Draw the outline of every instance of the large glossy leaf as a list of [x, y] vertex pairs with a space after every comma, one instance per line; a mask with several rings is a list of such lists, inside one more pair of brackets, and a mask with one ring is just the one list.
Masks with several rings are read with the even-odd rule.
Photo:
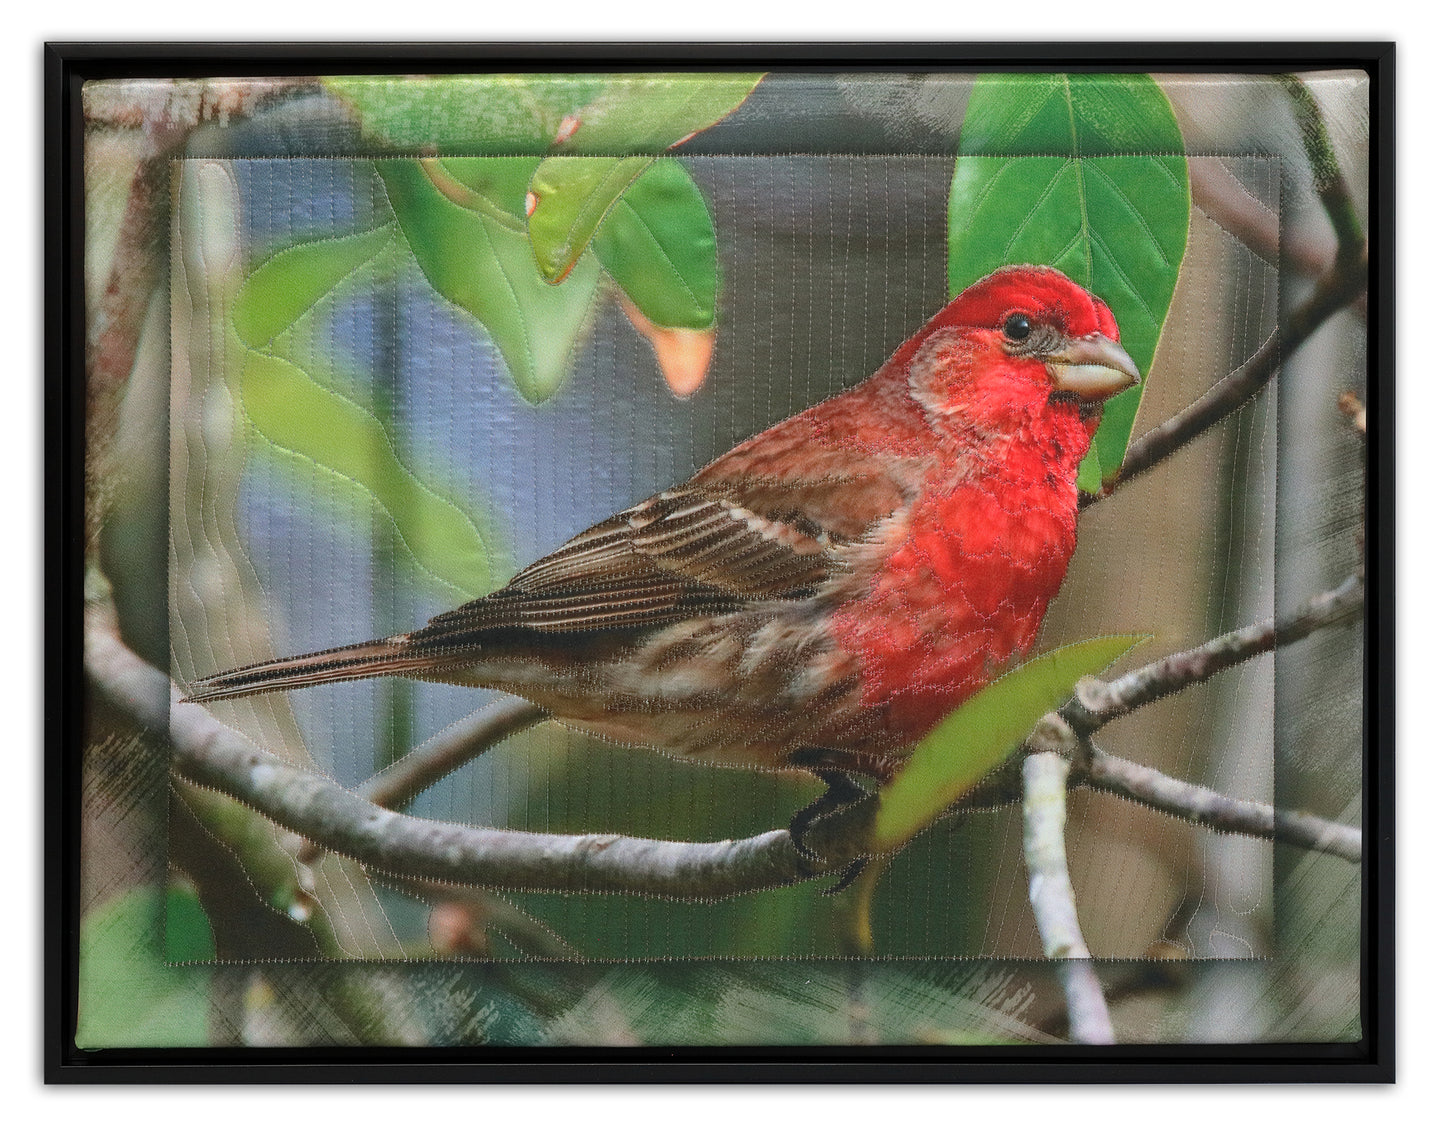
[[420, 569], [467, 598], [489, 591], [495, 581], [484, 539], [473, 521], [458, 507], [419, 481], [399, 460], [377, 416], [336, 390], [323, 387], [290, 361], [274, 355], [247, 350], [241, 381], [242, 406], [261, 437], [283, 452], [332, 473], [337, 489], [358, 501], [376, 505], [394, 525], [400, 539]]
[[331, 77], [322, 82], [353, 109], [367, 134], [400, 151], [434, 150], [446, 155], [580, 153], [617, 156], [660, 152], [719, 120], [738, 106], [762, 77], [759, 73], [639, 74], [546, 74], [452, 75], [401, 78], [385, 76]]
[[550, 286], [539, 274], [527, 236], [478, 211], [466, 208], [443, 196], [416, 160], [381, 160], [376, 163], [404, 237], [429, 283], [440, 295], [477, 319], [502, 355], [522, 396], [535, 403], [548, 399], [564, 380], [574, 343], [591, 310], [599, 274], [595, 260], [585, 259], [563, 282]]
[[558, 282], [571, 271], [610, 210], [654, 159], [645, 155], [619, 158], [564, 156], [544, 159], [535, 170], [530, 187], [528, 230], [538, 267], [548, 282]]
[[300, 244], [279, 251], [250, 273], [240, 288], [233, 309], [233, 324], [243, 343], [252, 348], [261, 348], [298, 320], [335, 286], [385, 249], [395, 236], [395, 225], [385, 225], [370, 231]]
[[[1153, 80], [1143, 75], [1015, 74], [980, 76], [969, 99], [949, 205], [949, 280], [953, 294], [1000, 266], [1017, 263], [1052, 264], [1108, 302], [1120, 326], [1122, 342], [1142, 371], [1147, 374], [1173, 293], [1187, 238], [1190, 203], [1182, 136], [1168, 101]], [[1088, 460], [1080, 472], [1080, 487], [1094, 491], [1123, 461], [1143, 385], [1114, 398], [1107, 406]]]
[[204, 1046], [208, 1039], [210, 970], [206, 967], [167, 965], [205, 962], [216, 957], [208, 921], [195, 896], [185, 889], [142, 887], [127, 892], [89, 912], [81, 923], [79, 950], [79, 991], [76, 1042], [82, 1048], [118, 1047]]
[[874, 845], [880, 852], [895, 849], [932, 822], [1004, 760], [1029, 736], [1040, 717], [1061, 705], [1082, 676], [1101, 671], [1148, 637], [1137, 634], [1100, 637], [1066, 646], [1026, 662], [989, 684], [948, 716], [922, 740], [903, 769], [880, 792], [880, 805], [874, 832]]
[[645, 170], [626, 190], [602, 222], [592, 243], [603, 267], [643, 315], [655, 326], [674, 329], [706, 330], [713, 326], [716, 318], [717, 264], [716, 232], [705, 198], [683, 164], [673, 159], [660, 159]]

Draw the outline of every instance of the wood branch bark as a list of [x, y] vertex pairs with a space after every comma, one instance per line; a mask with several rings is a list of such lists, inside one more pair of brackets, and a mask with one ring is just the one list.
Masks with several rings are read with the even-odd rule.
[[1108, 682], [1088, 677], [1077, 684], [1075, 697], [1060, 713], [1077, 735], [1086, 736], [1119, 717], [1191, 685], [1201, 683], [1218, 672], [1249, 659], [1300, 640], [1320, 629], [1357, 617], [1364, 609], [1364, 586], [1359, 576], [1350, 576], [1337, 587], [1310, 599], [1303, 607], [1281, 621], [1272, 618], [1219, 636], [1192, 649], [1177, 652]]
[[1173, 778], [1153, 768], [1106, 754], [1087, 739], [1088, 752], [1083, 773], [1086, 784], [1220, 832], [1272, 839], [1358, 863], [1362, 860], [1362, 830], [1302, 812], [1277, 810], [1268, 804], [1232, 798], [1205, 787]]
[[1080, 927], [1073, 887], [1069, 877], [1064, 841], [1068, 759], [1053, 751], [1039, 751], [1025, 757], [1022, 768], [1023, 790], [1024, 854], [1029, 873], [1029, 895], [1046, 955], [1058, 962], [1058, 974], [1064, 989], [1070, 1023], [1070, 1039], [1083, 1044], [1113, 1044], [1114, 1036], [1106, 1001]]
[[1110, 478], [1099, 495], [1080, 492], [1079, 505], [1082, 509], [1110, 495], [1122, 485], [1154, 467], [1247, 403], [1271, 381], [1281, 367], [1326, 320], [1365, 293], [1367, 278], [1366, 261], [1362, 258], [1338, 263], [1322, 278], [1308, 299], [1292, 313], [1249, 360], [1213, 386], [1194, 403], [1132, 442], [1118, 471]]
[[181, 693], [168, 678], [133, 654], [98, 618], [92, 618], [86, 632], [85, 669], [93, 687], [148, 731], [170, 736], [172, 773], [188, 781], [234, 796], [279, 824], [379, 872], [419, 880], [506, 889], [581, 892], [624, 892], [689, 901], [706, 901], [799, 882], [841, 870], [866, 852], [877, 801], [872, 799], [821, 819], [809, 833], [815, 861], [800, 855], [787, 830], [772, 830], [747, 839], [705, 843], [683, 843], [607, 834], [563, 835], [479, 828], [417, 818], [383, 809], [325, 777], [283, 761], [223, 726], [201, 706], [179, 702]]
[[548, 719], [548, 712], [525, 700], [510, 696], [503, 696], [425, 742], [362, 784], [358, 792], [378, 806], [388, 809], [400, 809], [427, 788], [510, 736]]

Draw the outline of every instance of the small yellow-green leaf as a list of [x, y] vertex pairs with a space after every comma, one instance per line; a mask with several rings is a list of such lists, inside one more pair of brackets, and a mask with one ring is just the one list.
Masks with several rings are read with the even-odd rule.
[[467, 598], [486, 592], [496, 583], [486, 545], [476, 525], [460, 508], [417, 479], [400, 461], [377, 416], [335, 390], [324, 388], [296, 365], [277, 356], [247, 350], [241, 381], [243, 408], [261, 437], [277, 449], [334, 474], [338, 488], [377, 506], [394, 525], [404, 546], [422, 570]]
[[530, 183], [528, 230], [538, 267], [549, 282], [558, 282], [572, 270], [605, 217], [626, 190], [655, 159], [649, 156], [620, 157], [550, 157], [539, 163]]
[[1040, 717], [1062, 704], [1082, 676], [1099, 672], [1146, 639], [1147, 635], [1114, 635], [1073, 643], [1028, 661], [989, 684], [940, 722], [918, 745], [905, 767], [879, 792], [880, 802], [874, 833], [874, 846], [880, 853], [897, 848], [937, 818], [1012, 753], [1029, 736]]
[[387, 224], [372, 230], [336, 238], [318, 240], [289, 247], [271, 256], [248, 275], [238, 292], [233, 309], [233, 324], [242, 342], [252, 348], [262, 348], [299, 319], [340, 282], [386, 248], [395, 235], [395, 225]]

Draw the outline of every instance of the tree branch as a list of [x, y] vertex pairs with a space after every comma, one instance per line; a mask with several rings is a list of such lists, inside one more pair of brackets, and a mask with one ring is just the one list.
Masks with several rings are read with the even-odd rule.
[[685, 843], [612, 835], [558, 835], [478, 828], [422, 819], [382, 809], [321, 775], [290, 765], [221, 725], [201, 706], [180, 702], [180, 692], [165, 676], [133, 654], [97, 616], [86, 626], [85, 671], [96, 688], [144, 729], [171, 737], [172, 772], [185, 780], [232, 795], [280, 825], [382, 873], [432, 881], [497, 888], [581, 892], [626, 892], [682, 900], [705, 901], [799, 882], [842, 869], [867, 851], [877, 801], [873, 798], [819, 820], [808, 839], [817, 860], [803, 858], [786, 830], [774, 830], [740, 841]]
[[1218, 382], [1190, 406], [1132, 442], [1118, 471], [1112, 476], [1098, 496], [1080, 492], [1079, 505], [1081, 509], [1112, 494], [1119, 486], [1157, 465], [1242, 406], [1264, 388], [1280, 368], [1325, 321], [1364, 292], [1368, 277], [1364, 258], [1336, 264], [1304, 302], [1246, 363]]
[[[1205, 787], [1177, 780], [1155, 769], [1102, 753], [1094, 745], [1090, 736], [1106, 724], [1254, 656], [1291, 644], [1321, 629], [1359, 615], [1363, 611], [1364, 588], [1358, 576], [1352, 576], [1332, 590], [1314, 596], [1294, 614], [1277, 623], [1273, 619], [1235, 631], [1134, 670], [1110, 682], [1087, 677], [1076, 685], [1075, 697], [1058, 712], [1043, 717], [1028, 743], [1028, 749], [1060, 751], [1073, 760], [1069, 786], [1088, 785], [1221, 832], [1271, 838], [1359, 863], [1362, 851], [1362, 833], [1357, 828], [1296, 811], [1278, 811], [1267, 804], [1234, 799]], [[996, 804], [1007, 801], [1008, 776], [998, 775], [988, 780], [985, 801]], [[971, 796], [963, 801], [970, 806], [977, 804]]]
[[[85, 669], [97, 688], [145, 729], [171, 736], [173, 774], [241, 800], [284, 827], [385, 874], [459, 885], [556, 891], [627, 892], [684, 900], [707, 900], [794, 883], [842, 869], [867, 852], [877, 797], [821, 819], [809, 834], [816, 861], [802, 857], [784, 829], [743, 840], [696, 844], [607, 835], [568, 836], [475, 828], [415, 818], [389, 811], [315, 773], [290, 765], [219, 724], [202, 706], [180, 702], [180, 693], [166, 676], [139, 659], [119, 640], [112, 620], [93, 612], [87, 619]], [[1059, 727], [1084, 737], [1114, 718], [1253, 655], [1348, 617], [1363, 605], [1360, 583], [1353, 577], [1278, 626], [1264, 622], [1127, 674], [1110, 684], [1081, 682], [1079, 696], [1057, 717]], [[1085, 775], [1093, 785], [1225, 831], [1270, 836], [1358, 860], [1359, 832], [1303, 814], [1275, 814], [1268, 806], [1234, 801], [1116, 758], [1105, 757]], [[371, 794], [392, 801], [405, 798], [503, 736], [535, 721], [535, 710], [507, 699], [477, 714], [469, 725], [424, 746], [373, 782]]]
[[1069, 761], [1051, 750], [1028, 754], [1022, 765], [1023, 793], [1024, 853], [1030, 876], [1029, 893], [1046, 956], [1061, 961], [1057, 967], [1068, 1007], [1071, 1040], [1087, 1044], [1112, 1044], [1114, 1040], [1112, 1025], [1102, 990], [1079, 925], [1074, 893], [1068, 873], [1064, 841], [1065, 798]]
[[504, 696], [434, 736], [363, 783], [357, 791], [376, 805], [386, 809], [400, 809], [429, 787], [505, 739], [548, 718], [548, 712], [519, 697]]
[[1083, 779], [1087, 784], [1138, 803], [1205, 826], [1216, 831], [1273, 839], [1359, 863], [1362, 858], [1362, 830], [1297, 811], [1280, 811], [1266, 804], [1235, 799], [1198, 785], [1175, 779], [1153, 768], [1111, 756], [1094, 746], [1091, 740], [1083, 740], [1088, 753], [1084, 761]]
[[[1278, 267], [1281, 259], [1281, 237], [1279, 219], [1275, 212], [1246, 190], [1222, 158], [1198, 156], [1187, 160], [1192, 203], [1199, 208], [1222, 229], [1236, 238], [1258, 257], [1272, 266]], [[1327, 255], [1314, 274], [1321, 273], [1328, 264]]]
[[1270, 619], [1227, 633], [1194, 648], [1175, 653], [1108, 682], [1090, 678], [1079, 681], [1074, 699], [1059, 712], [1079, 736], [1086, 736], [1123, 715], [1197, 683], [1250, 658], [1296, 642], [1318, 630], [1360, 615], [1364, 605], [1363, 586], [1358, 576], [1351, 576], [1336, 588], [1311, 598], [1302, 608], [1280, 622]]
[[[1289, 95], [1311, 168], [1314, 187], [1335, 231], [1337, 242], [1333, 262], [1308, 298], [1246, 363], [1216, 384], [1189, 407], [1131, 443], [1117, 472], [1106, 482], [1099, 496], [1080, 492], [1080, 509], [1111, 494], [1117, 487], [1159, 463], [1250, 400], [1325, 320], [1366, 293], [1368, 256], [1364, 231], [1350, 196], [1314, 95], [1296, 75], [1279, 75], [1278, 80]], [[1243, 217], [1242, 223], [1259, 244], [1258, 217]], [[1206, 175], [1206, 198], [1219, 187]], [[1268, 256], [1267, 240], [1256, 250]]]

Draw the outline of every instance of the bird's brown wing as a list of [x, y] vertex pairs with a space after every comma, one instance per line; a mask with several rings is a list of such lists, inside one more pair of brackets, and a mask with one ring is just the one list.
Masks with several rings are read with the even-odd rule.
[[899, 485], [842, 472], [807, 482], [782, 483], [753, 476], [737, 478], [707, 474], [600, 522], [520, 572], [502, 589], [435, 618], [407, 638], [410, 645], [443, 650], [463, 648], [501, 630], [584, 633], [634, 629], [738, 609], [753, 601], [807, 598], [843, 567], [833, 550], [860, 537], [872, 522], [891, 513], [906, 497]]
[[435, 618], [408, 638], [409, 645], [445, 649], [459, 647], [502, 629], [545, 632], [595, 632], [634, 629], [703, 614], [725, 612], [756, 600], [802, 598], [814, 593], [834, 569], [827, 538], [760, 515], [729, 500], [685, 487], [664, 493], [592, 527], [520, 572], [502, 589]]
[[374, 675], [397, 674], [429, 678], [453, 670], [477, 650], [516, 648], [519, 635], [532, 637], [527, 647], [543, 646], [547, 636], [560, 645], [567, 634], [629, 633], [698, 616], [728, 612], [758, 601], [805, 599], [849, 570], [845, 549], [905, 501], [909, 493], [893, 480], [848, 467], [852, 460], [841, 454], [829, 462], [825, 448], [821, 466], [816, 452], [807, 479], [773, 480], [721, 459], [683, 487], [663, 493], [590, 528], [519, 573], [503, 589], [436, 617], [420, 630], [378, 641], [252, 665], [193, 682], [189, 698], [198, 702]]

